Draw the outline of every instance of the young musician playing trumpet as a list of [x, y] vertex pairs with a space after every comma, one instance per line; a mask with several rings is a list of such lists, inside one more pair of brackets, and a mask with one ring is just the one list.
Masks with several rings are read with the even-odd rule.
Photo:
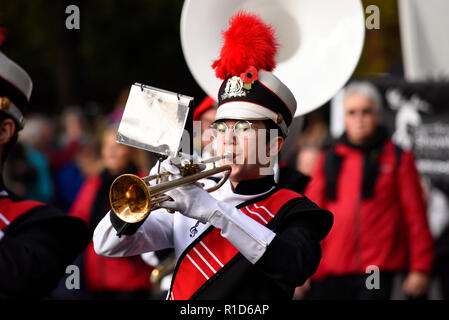
[[[94, 235], [94, 246], [98, 254], [115, 257], [133, 255], [173, 247], [177, 260], [168, 299], [291, 299], [295, 288], [300, 285], [316, 271], [321, 257], [320, 241], [330, 232], [333, 219], [331, 213], [321, 209], [305, 197], [275, 184], [271, 163], [273, 158], [280, 152], [296, 109], [296, 101], [289, 89], [270, 72], [274, 67], [274, 57], [277, 45], [271, 28], [254, 15], [240, 12], [230, 22], [230, 28], [225, 34], [225, 42], [219, 59], [213, 65], [218, 76], [224, 80], [218, 94], [218, 109], [212, 128], [216, 154], [232, 153], [232, 159], [222, 160], [224, 164], [231, 164], [232, 171], [227, 182], [219, 189], [209, 194], [196, 184], [188, 184], [165, 192], [174, 200], [162, 202], [161, 207], [177, 211], [173, 215], [162, 209], [154, 210], [141, 225], [127, 230], [122, 237], [117, 237], [117, 229], [121, 227], [113, 212], [105, 216], [96, 229]], [[179, 175], [179, 170], [169, 158], [161, 163], [162, 170], [172, 172], [172, 179]], [[193, 226], [197, 226], [195, 233], [190, 232]]]

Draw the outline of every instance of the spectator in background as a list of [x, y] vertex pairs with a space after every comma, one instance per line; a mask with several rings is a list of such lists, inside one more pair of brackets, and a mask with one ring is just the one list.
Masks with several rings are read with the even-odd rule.
[[317, 155], [320, 151], [325, 139], [327, 135], [327, 126], [321, 118], [317, 117], [315, 113], [312, 112], [307, 119], [308, 123], [303, 129], [301, 133], [296, 139], [294, 150], [296, 151], [285, 161], [279, 161], [279, 174], [278, 183], [289, 187], [297, 192], [302, 194], [310, 180], [312, 173], [311, 167], [312, 168], [316, 160]]
[[[51, 171], [55, 173], [74, 159], [79, 149], [81, 137], [85, 134], [83, 124], [84, 120], [81, 112], [76, 107], [70, 107], [65, 109], [60, 120], [61, 121], [62, 133], [57, 135], [58, 127], [54, 121], [47, 121], [46, 125], [41, 134], [40, 150], [46, 155], [50, 165]], [[61, 139], [57, 141], [57, 139], [60, 135]]]
[[[94, 250], [92, 240], [84, 253], [82, 268], [84, 269], [82, 273], [88, 290], [94, 298], [101, 299], [145, 299], [150, 297], [150, 284], [149, 280], [152, 269], [138, 256], [123, 258], [108, 258], [97, 255]], [[120, 175], [125, 173], [138, 174], [138, 169], [134, 161], [138, 150], [115, 142], [118, 124], [110, 124], [103, 136], [101, 148], [101, 158], [104, 168], [100, 174], [86, 180], [82, 186], [77, 197], [70, 210], [68, 215], [82, 218], [88, 226], [91, 236], [96, 226], [106, 212], [110, 210], [109, 195], [109, 189], [112, 182]]]
[[[345, 132], [335, 145], [321, 155], [316, 165], [312, 179], [304, 193], [321, 207], [334, 213], [334, 225], [328, 237], [321, 243], [323, 258], [316, 273], [312, 278], [311, 288], [307, 295], [307, 299], [390, 299], [393, 274], [405, 272], [409, 273], [403, 284], [403, 290], [408, 296], [416, 298], [425, 296], [428, 289], [434, 254], [433, 242], [427, 222], [426, 209], [420, 182], [420, 178], [415, 166], [413, 153], [407, 151], [403, 151], [394, 145], [390, 139], [385, 128], [380, 125], [382, 101], [376, 88], [371, 83], [351, 83], [345, 90], [344, 108]], [[377, 290], [370, 290], [367, 286], [367, 269], [370, 265], [379, 268], [379, 281]]]
[[82, 145], [77, 155], [75, 160], [82, 176], [83, 176], [84, 180], [88, 179], [100, 173], [102, 169], [102, 165], [101, 163], [99, 147], [100, 143], [96, 141], [96, 139], [92, 137], [92, 139], [86, 143]]
[[297, 142], [296, 165], [296, 169], [305, 175], [311, 177], [319, 155], [327, 143], [328, 131], [328, 127], [321, 118], [316, 117], [316, 113], [311, 113], [311, 123], [298, 138]]
[[30, 186], [25, 198], [40, 201], [47, 203], [51, 202], [54, 192], [54, 188], [48, 161], [42, 153], [38, 149], [38, 142], [36, 141], [40, 135], [40, 131], [45, 124], [45, 120], [41, 120], [41, 117], [34, 116], [27, 119], [27, 125], [22, 132], [19, 140], [24, 146], [27, 157], [36, 170], [37, 176], [36, 183]]
[[[296, 154], [296, 170], [304, 175], [308, 179], [302, 190], [302, 193], [310, 181], [310, 177], [312, 177], [318, 158], [325, 145], [328, 132], [327, 124], [326, 126], [323, 121], [316, 121], [311, 124], [298, 139], [297, 143], [298, 151]], [[308, 279], [303, 286], [297, 287], [295, 290], [294, 299], [297, 300], [304, 299], [306, 293], [310, 288], [310, 280]]]
[[212, 154], [211, 155], [212, 148], [206, 148], [211, 142], [211, 138], [212, 138], [210, 134], [204, 133], [208, 130], [215, 119], [215, 117], [217, 110], [217, 103], [211, 96], [206, 96], [202, 101], [195, 109], [193, 113], [193, 121], [198, 123], [194, 123], [194, 125], [200, 125], [201, 135], [199, 144], [201, 145], [201, 158], [205, 159], [209, 158]]
[[[82, 147], [82, 141], [86, 142], [90, 140], [86, 132], [84, 123], [86, 122], [80, 110], [74, 107], [70, 107], [65, 110], [61, 118], [63, 130], [62, 134], [58, 134], [58, 122], [47, 116], [37, 114], [31, 115], [27, 121], [27, 125], [19, 142], [23, 144], [23, 147], [19, 144], [20, 149], [17, 150], [17, 155], [27, 160], [30, 166], [34, 168], [36, 178], [31, 183], [27, 183], [27, 187], [23, 197], [30, 199], [37, 199], [48, 203], [49, 202], [65, 212], [68, 210], [84, 178], [76, 164], [76, 158]], [[18, 163], [12, 163], [12, 167], [17, 167]], [[47, 181], [49, 173], [52, 181]], [[63, 138], [58, 140], [59, 135]]]
[[78, 155], [85, 144], [92, 139], [89, 134], [86, 124], [87, 122], [85, 116], [79, 108], [75, 106], [70, 106], [64, 110], [61, 119], [61, 124], [63, 129], [59, 143], [59, 148], [50, 154], [50, 160], [53, 171], [56, 190], [56, 204], [64, 211], [68, 211], [85, 179], [77, 161]]
[[301, 147], [297, 154], [297, 161], [296, 166], [297, 170], [307, 176], [311, 177], [313, 174], [314, 168], [318, 158], [321, 150], [318, 146], [311, 145], [309, 146], [305, 146]]

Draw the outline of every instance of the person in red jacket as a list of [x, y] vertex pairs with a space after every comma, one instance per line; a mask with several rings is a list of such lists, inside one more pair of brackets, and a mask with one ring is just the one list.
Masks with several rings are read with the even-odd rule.
[[[123, 258], [107, 258], [96, 254], [91, 240], [84, 254], [83, 271], [84, 279], [88, 292], [96, 299], [151, 299], [151, 291], [150, 276], [153, 268], [145, 263], [140, 256], [135, 256]], [[112, 125], [104, 132], [101, 149], [101, 159], [105, 168], [100, 174], [85, 181], [80, 190], [70, 210], [68, 215], [82, 218], [89, 227], [91, 234], [103, 216], [104, 212], [110, 210], [109, 195], [109, 188], [113, 181], [120, 175], [125, 173], [138, 174], [138, 170], [133, 162], [135, 155], [133, 148], [116, 143], [117, 126]]]
[[345, 90], [344, 109], [345, 133], [330, 149], [322, 154], [317, 162], [312, 179], [304, 193], [321, 207], [334, 213], [334, 225], [329, 235], [322, 243], [323, 257], [317, 272], [311, 279], [311, 289], [307, 296], [310, 299], [389, 299], [394, 275], [398, 273], [408, 272], [402, 287], [405, 294], [409, 297], [423, 297], [427, 293], [434, 254], [433, 242], [429, 229], [426, 214], [426, 207], [413, 153], [398, 148], [388, 136], [386, 128], [380, 125], [380, 114], [382, 103], [379, 92], [374, 86], [366, 82], [357, 82], [349, 85]]

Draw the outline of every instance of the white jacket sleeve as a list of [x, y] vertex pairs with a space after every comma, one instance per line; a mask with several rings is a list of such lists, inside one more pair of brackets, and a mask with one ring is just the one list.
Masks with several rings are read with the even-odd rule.
[[109, 257], [119, 257], [139, 255], [143, 253], [173, 247], [173, 215], [168, 213], [165, 209], [159, 209], [150, 213], [148, 217], [139, 229], [133, 235], [123, 235], [120, 237], [117, 236], [117, 232], [111, 224], [109, 213], [101, 220], [94, 231], [93, 238], [94, 249], [97, 254]]

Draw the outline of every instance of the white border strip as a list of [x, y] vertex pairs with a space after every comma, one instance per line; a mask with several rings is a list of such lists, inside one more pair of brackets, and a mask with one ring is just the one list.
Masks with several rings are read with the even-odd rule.
[[201, 240], [200, 243], [206, 250], [216, 261], [222, 268], [224, 266], [221, 262], [209, 249]]
[[195, 247], [193, 249], [197, 254], [206, 264], [215, 274], [216, 272], [216, 271], [209, 263], [201, 254]]
[[0, 213], [0, 220], [1, 220], [7, 225], [11, 224], [10, 223], [10, 222], [4, 215]]
[[256, 212], [252, 211], [247, 207], [249, 206], [244, 207], [252, 214], [257, 216], [266, 224], [268, 223], [261, 215]]
[[258, 208], [256, 209], [260, 208], [264, 209], [273, 219], [274, 215], [263, 206], [258, 207], [256, 203], [254, 204], [255, 208]]
[[186, 256], [203, 275], [208, 281], [209, 278], [204, 272], [195, 262], [189, 255], [188, 253]]

